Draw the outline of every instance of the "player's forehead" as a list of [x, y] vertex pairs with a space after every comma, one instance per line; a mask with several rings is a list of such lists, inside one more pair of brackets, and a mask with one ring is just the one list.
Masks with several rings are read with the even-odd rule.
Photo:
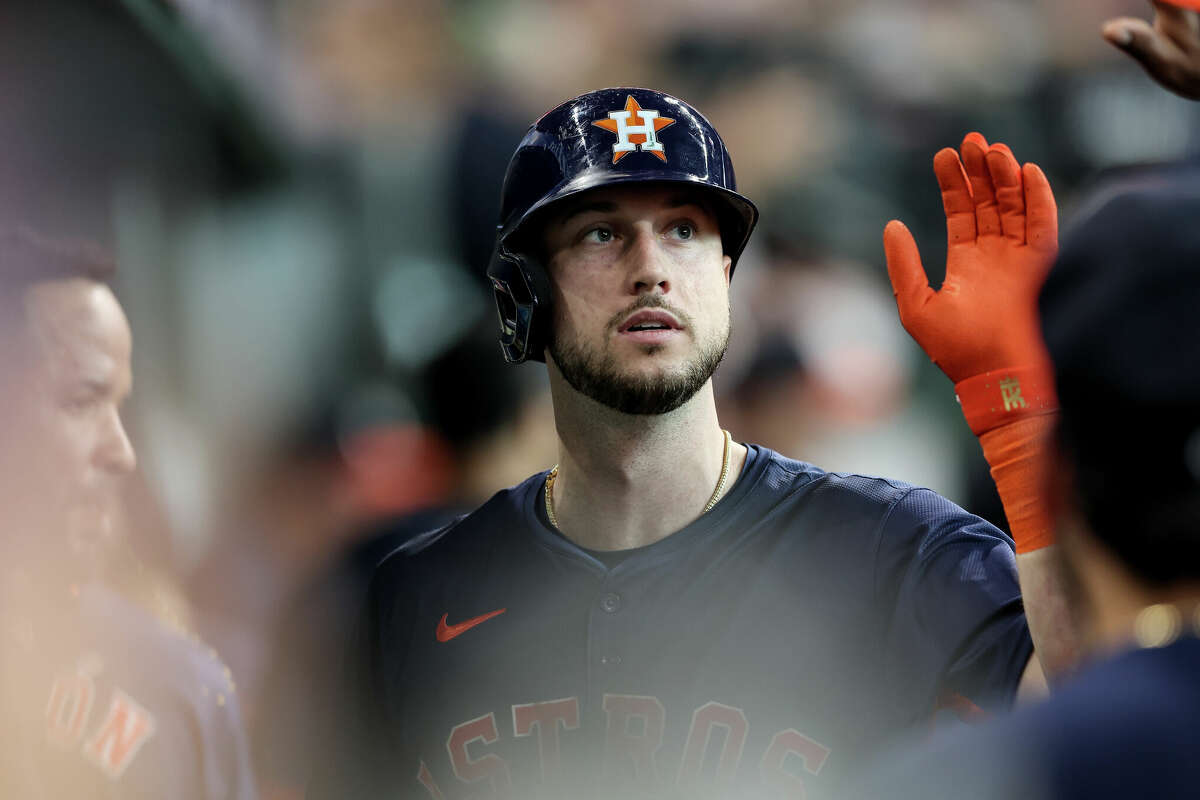
[[600, 187], [580, 193], [559, 203], [548, 221], [548, 227], [562, 227], [574, 220], [589, 214], [618, 214], [631, 216], [652, 215], [666, 211], [689, 208], [715, 219], [715, 211], [706, 191], [685, 185], [665, 183], [639, 183], [634, 184]]
[[37, 367], [57, 382], [85, 382], [108, 387], [117, 392], [123, 392], [127, 386], [132, 343], [128, 321], [115, 296], [106, 285], [86, 278], [73, 278], [37, 283], [28, 290], [25, 302], [28, 347]]

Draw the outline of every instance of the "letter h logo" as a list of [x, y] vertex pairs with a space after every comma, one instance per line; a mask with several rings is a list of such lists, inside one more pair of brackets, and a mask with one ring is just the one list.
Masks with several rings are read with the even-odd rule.
[[[639, 151], [650, 152], [664, 162], [667, 160], [663, 144], [657, 139], [656, 133], [673, 124], [676, 120], [659, 116], [658, 110], [643, 109], [630, 94], [623, 110], [609, 112], [606, 119], [594, 121], [592, 124], [617, 135], [617, 140], [613, 145], [613, 161], [614, 165], [630, 152]], [[631, 117], [639, 121], [635, 124], [631, 124]]]

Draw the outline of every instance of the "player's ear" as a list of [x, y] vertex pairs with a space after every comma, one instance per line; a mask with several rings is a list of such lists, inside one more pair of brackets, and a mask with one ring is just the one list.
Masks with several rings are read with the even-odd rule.
[[723, 269], [727, 287], [730, 285], [731, 277], [732, 260], [730, 256], [726, 255], [723, 255]]

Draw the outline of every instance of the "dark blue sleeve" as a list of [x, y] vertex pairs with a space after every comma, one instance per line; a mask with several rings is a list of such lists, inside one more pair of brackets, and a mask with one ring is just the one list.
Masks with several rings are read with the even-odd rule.
[[[175, 789], [171, 793], [158, 795], [173, 800], [254, 800], [258, 797], [257, 784], [251, 760], [247, 732], [242, 715], [238, 693], [230, 671], [213, 650], [195, 640], [180, 638], [167, 644], [176, 651], [170, 660], [163, 659], [153, 666], [163, 671], [187, 664], [175, 673], [169, 673], [169, 690], [155, 698], [162, 729], [164, 747], [147, 766]], [[133, 790], [127, 796], [142, 796]], [[186, 703], [187, 714], [181, 713]]]
[[881, 527], [877, 548], [875, 588], [878, 600], [890, 609], [890, 622], [884, 644], [885, 668], [897, 691], [919, 691], [929, 696], [931, 709], [937, 697], [948, 691], [959, 694], [986, 710], [1009, 708], [1032, 649], [1022, 605], [1012, 541], [998, 529], [929, 490], [913, 489], [896, 502]]

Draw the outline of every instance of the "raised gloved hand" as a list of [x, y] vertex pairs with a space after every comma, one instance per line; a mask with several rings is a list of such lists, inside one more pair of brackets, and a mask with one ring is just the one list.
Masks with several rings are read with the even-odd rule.
[[915, 241], [906, 226], [893, 219], [883, 231], [888, 270], [903, 326], [954, 384], [968, 424], [980, 439], [1002, 499], [1020, 553], [1035, 550], [1052, 543], [1052, 527], [1040, 497], [1047, 434], [1057, 405], [1049, 359], [1041, 334], [1036, 299], [1057, 251], [1057, 208], [1048, 181], [1036, 164], [1019, 165], [1005, 144], [989, 145], [981, 134], [971, 133], [964, 138], [960, 154], [949, 147], [935, 154], [934, 169], [942, 194], [948, 233], [946, 278], [938, 292], [930, 288]]
[[1057, 210], [1049, 183], [1039, 167], [1030, 163], [1021, 167], [1004, 144], [989, 145], [981, 134], [969, 133], [962, 142], [961, 156], [950, 147], [937, 152], [933, 162], [947, 218], [948, 244], [945, 281], [937, 292], [929, 286], [915, 241], [904, 223], [893, 219], [884, 230], [885, 255], [903, 326], [954, 383], [998, 369], [1045, 366], [1048, 362], [1037, 319], [1036, 299], [1057, 250]]

